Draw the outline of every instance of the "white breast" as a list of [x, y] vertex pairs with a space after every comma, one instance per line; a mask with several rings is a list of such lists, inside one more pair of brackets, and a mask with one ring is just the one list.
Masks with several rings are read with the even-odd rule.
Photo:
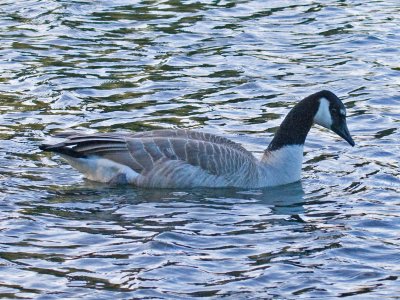
[[261, 162], [260, 173], [260, 186], [272, 186], [286, 184], [298, 181], [301, 179], [301, 173], [303, 154], [303, 145], [289, 145], [274, 151], [266, 152]]

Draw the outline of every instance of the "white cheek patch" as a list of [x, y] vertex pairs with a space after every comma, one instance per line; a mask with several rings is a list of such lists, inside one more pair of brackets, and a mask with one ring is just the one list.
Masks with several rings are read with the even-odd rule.
[[329, 108], [329, 101], [325, 98], [321, 98], [320, 100], [320, 104], [317, 112], [315, 116], [314, 117], [314, 123], [315, 123], [324, 127], [330, 129], [331, 126], [333, 122], [332, 119]]

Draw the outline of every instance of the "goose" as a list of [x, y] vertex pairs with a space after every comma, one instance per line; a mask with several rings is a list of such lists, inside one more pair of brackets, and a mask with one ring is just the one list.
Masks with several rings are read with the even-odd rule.
[[107, 133], [89, 134], [65, 133], [60, 136], [66, 140], [55, 144], [43, 144], [39, 146], [40, 150], [55, 152], [65, 159], [68, 163], [82, 173], [88, 179], [99, 182], [117, 184], [132, 184], [139, 187], [154, 188], [182, 188], [201, 187], [216, 188], [220, 187], [261, 188], [287, 184], [301, 180], [303, 148], [308, 132], [314, 123], [331, 130], [348, 142], [351, 146], [355, 145], [347, 127], [345, 106], [335, 94], [327, 90], [323, 90], [308, 96], [296, 104], [286, 116], [260, 160], [239, 144], [228, 139], [213, 134], [196, 131], [180, 129], [157, 130], [128, 134]]

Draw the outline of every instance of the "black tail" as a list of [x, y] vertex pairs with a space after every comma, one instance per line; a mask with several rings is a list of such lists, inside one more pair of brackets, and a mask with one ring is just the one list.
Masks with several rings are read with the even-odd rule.
[[43, 151], [53, 152], [66, 155], [71, 157], [78, 158], [84, 158], [87, 156], [74, 150], [70, 148], [66, 145], [63, 143], [59, 143], [57, 144], [51, 145], [47, 144], [43, 144], [39, 146], [39, 149]]
[[43, 144], [38, 147], [44, 151], [54, 152], [76, 158], [86, 158], [91, 155], [99, 155], [106, 154], [110, 152], [123, 152], [127, 150], [126, 145], [126, 141], [124, 136], [109, 134], [97, 134], [87, 135], [68, 132], [63, 132], [65, 133], [58, 134], [54, 137], [66, 139], [62, 142], [54, 144]]

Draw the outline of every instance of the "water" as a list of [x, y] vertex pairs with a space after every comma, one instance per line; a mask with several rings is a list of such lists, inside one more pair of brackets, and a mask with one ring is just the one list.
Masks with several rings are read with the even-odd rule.
[[[400, 202], [399, 155], [400, 7], [397, 1], [270, 1], [37, 1], [2, 1], [0, 5], [0, 138], [0, 298], [78, 299], [188, 299], [192, 298], [257, 299], [274, 298], [283, 299], [348, 297], [358, 299], [397, 298], [400, 292]], [[87, 132], [140, 131], [158, 128], [192, 128], [223, 135], [243, 144], [260, 156], [283, 117], [297, 100], [323, 88], [332, 90], [343, 99], [348, 109], [348, 124], [356, 142], [353, 149], [333, 133], [320, 128], [313, 128], [306, 143], [302, 183], [266, 190], [152, 190], [101, 185], [83, 179], [57, 156], [40, 152], [37, 147], [46, 136], [69, 129]]]

